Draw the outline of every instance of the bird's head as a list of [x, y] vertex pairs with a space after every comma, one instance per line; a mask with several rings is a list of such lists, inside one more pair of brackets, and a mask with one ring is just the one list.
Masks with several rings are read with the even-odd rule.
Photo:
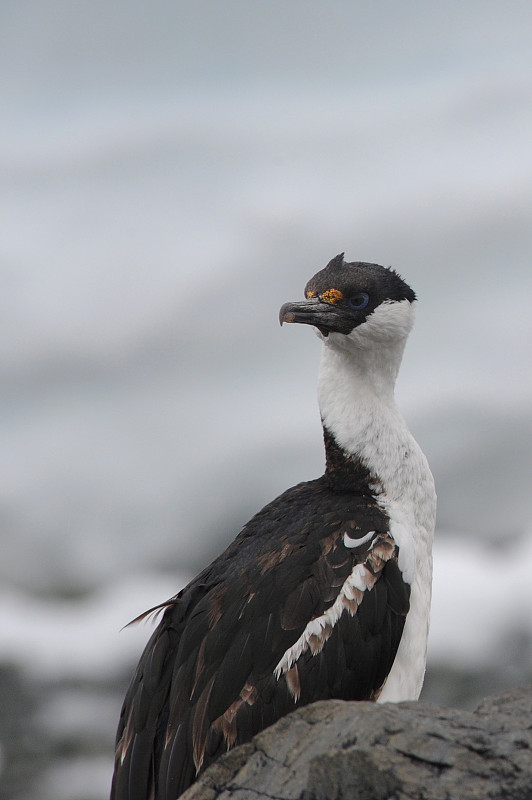
[[370, 263], [360, 262], [346, 263], [341, 253], [333, 259], [310, 279], [305, 288], [305, 301], [284, 303], [280, 311], [280, 322], [309, 324], [314, 326], [328, 346], [344, 349], [371, 349], [404, 343], [413, 323], [416, 294], [393, 269]]

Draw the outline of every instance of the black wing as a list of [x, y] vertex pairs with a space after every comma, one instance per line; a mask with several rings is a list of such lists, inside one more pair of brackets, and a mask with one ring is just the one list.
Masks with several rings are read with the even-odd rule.
[[256, 515], [227, 550], [171, 601], [144, 652], [124, 701], [118, 732], [112, 796], [115, 800], [175, 800], [195, 779], [198, 773], [228, 749], [245, 741], [296, 707], [319, 699], [338, 698], [353, 700], [376, 699], [394, 661], [409, 606], [409, 586], [403, 580], [397, 562], [397, 548], [388, 531], [388, 518], [370, 495], [331, 492], [324, 478], [295, 486]]

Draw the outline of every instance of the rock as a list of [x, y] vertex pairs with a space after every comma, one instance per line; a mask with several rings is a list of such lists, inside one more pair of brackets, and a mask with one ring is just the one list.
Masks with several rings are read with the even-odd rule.
[[529, 800], [532, 793], [532, 687], [509, 691], [483, 701], [475, 712], [443, 708], [427, 703], [378, 704], [337, 701], [320, 702], [297, 710], [257, 736], [250, 743], [234, 749], [209, 768], [183, 796], [183, 800], [367, 800]]

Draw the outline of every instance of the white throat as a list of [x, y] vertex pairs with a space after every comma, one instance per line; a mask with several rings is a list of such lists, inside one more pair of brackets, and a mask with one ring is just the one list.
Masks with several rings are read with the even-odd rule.
[[394, 388], [408, 334], [413, 324], [415, 311], [414, 304], [406, 301], [384, 304], [376, 309], [368, 320], [349, 335], [331, 334], [324, 339], [318, 382], [318, 397], [323, 424], [334, 436], [339, 446], [349, 453], [360, 457], [373, 475], [379, 478], [387, 492], [396, 495], [397, 471], [407, 458], [406, 453], [415, 444], [395, 403]]

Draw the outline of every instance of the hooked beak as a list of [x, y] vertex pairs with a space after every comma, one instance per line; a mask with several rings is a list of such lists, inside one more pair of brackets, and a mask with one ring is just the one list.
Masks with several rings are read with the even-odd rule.
[[[280, 310], [279, 316], [280, 324], [287, 323], [296, 323], [312, 325], [316, 327], [325, 337], [331, 332], [349, 332], [346, 329], [346, 315], [342, 310], [331, 304], [323, 302], [318, 298], [310, 298], [303, 301], [285, 303]], [[351, 322], [349, 329], [353, 326]]]

